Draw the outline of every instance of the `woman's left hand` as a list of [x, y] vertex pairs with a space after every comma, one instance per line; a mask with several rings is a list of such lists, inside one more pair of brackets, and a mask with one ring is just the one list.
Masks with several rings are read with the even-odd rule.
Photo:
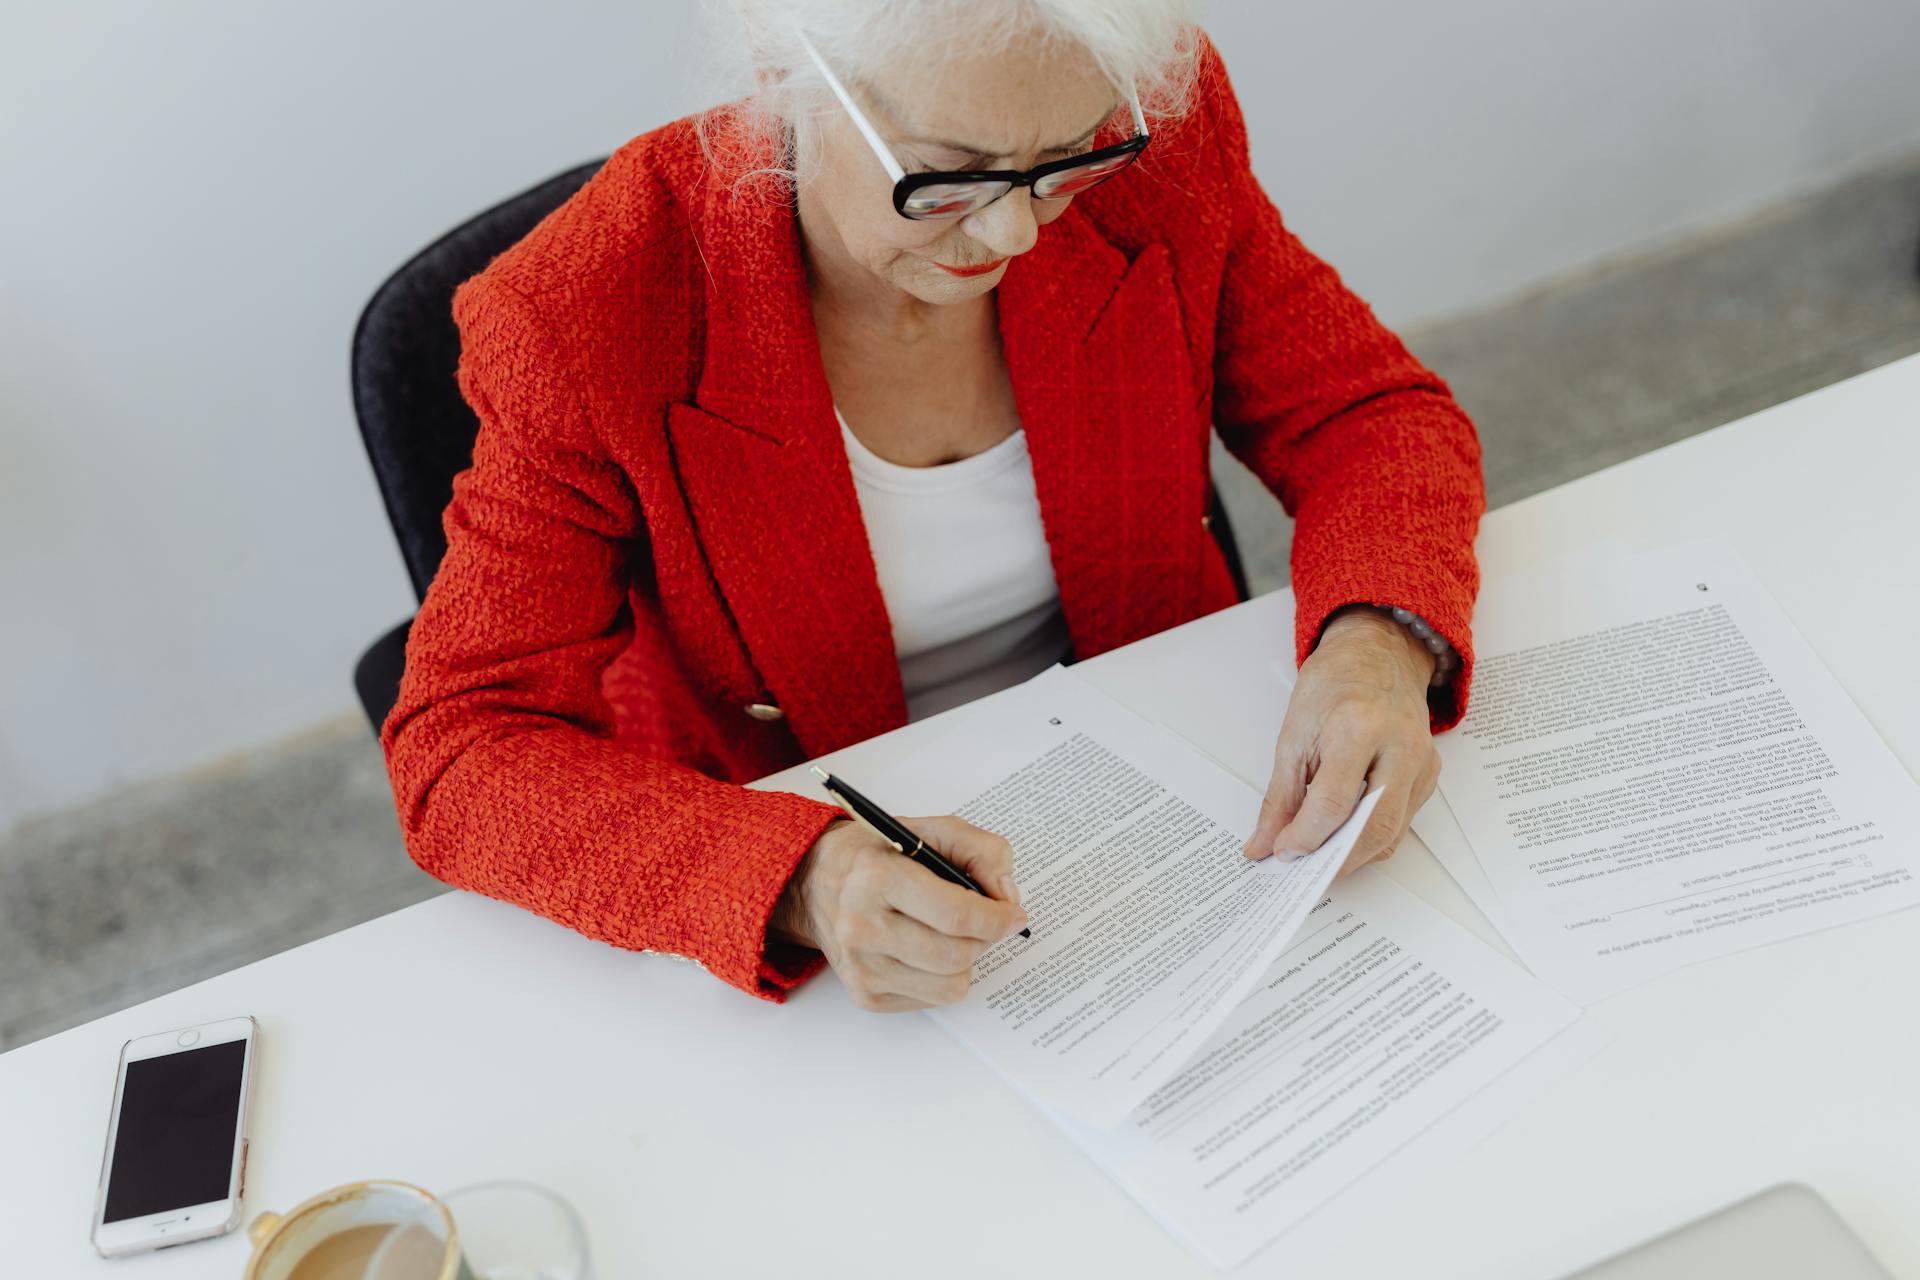
[[1315, 851], [1350, 815], [1367, 791], [1379, 789], [1382, 795], [1340, 875], [1394, 853], [1414, 814], [1433, 792], [1441, 768], [1430, 730], [1427, 691], [1436, 659], [1411, 633], [1384, 611], [1365, 605], [1340, 609], [1325, 624], [1318, 644], [1301, 668], [1276, 745], [1274, 767], [1254, 832], [1243, 849], [1247, 857], [1298, 856]]

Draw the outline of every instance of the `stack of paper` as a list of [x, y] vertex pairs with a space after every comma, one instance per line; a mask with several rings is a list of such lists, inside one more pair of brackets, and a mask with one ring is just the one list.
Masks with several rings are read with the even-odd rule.
[[1457, 730], [1441, 737], [1443, 805], [1430, 802], [1413, 827], [1534, 972], [1565, 995], [1590, 1003], [1686, 964], [1911, 905], [1920, 898], [1920, 790], [1744, 564], [1723, 545], [1691, 544], [1658, 552], [1584, 559], [1577, 570], [1488, 581], [1476, 612], [1477, 665], [1469, 712]]
[[[1217, 1265], [1232, 1265], [1305, 1218], [1422, 1134], [1429, 1135], [1429, 1161], [1394, 1161], [1402, 1179], [1483, 1132], [1523, 1098], [1527, 1087], [1487, 1090], [1578, 1019], [1578, 1010], [1381, 875], [1368, 871], [1328, 889], [1371, 809], [1371, 797], [1318, 854], [1295, 862], [1246, 862], [1239, 850], [1253, 827], [1261, 795], [1166, 729], [1143, 720], [1058, 666], [1027, 684], [973, 704], [945, 735], [891, 768], [862, 764], [859, 782], [907, 813], [952, 812], [1011, 839], [1033, 938], [1004, 940], [978, 961], [969, 998], [934, 1016], [1044, 1109], [1179, 1238]], [[1449, 1130], [1433, 1127], [1452, 1112], [1463, 1120]]]

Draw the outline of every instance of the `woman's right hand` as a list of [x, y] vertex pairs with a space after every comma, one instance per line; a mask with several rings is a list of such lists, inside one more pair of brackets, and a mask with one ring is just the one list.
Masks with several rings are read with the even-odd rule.
[[861, 1008], [873, 1011], [905, 1011], [958, 1002], [968, 991], [972, 964], [988, 947], [1028, 925], [1012, 875], [1012, 850], [1006, 839], [952, 816], [901, 819], [994, 897], [983, 896], [948, 882], [901, 854], [866, 827], [843, 819], [828, 827], [804, 857], [778, 902], [773, 921], [775, 931], [822, 952]]

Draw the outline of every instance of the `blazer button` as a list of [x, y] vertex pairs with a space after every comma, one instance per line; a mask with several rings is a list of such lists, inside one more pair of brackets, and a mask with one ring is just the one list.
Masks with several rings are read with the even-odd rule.
[[1210, 528], [1211, 524], [1211, 518], [1210, 514], [1202, 516], [1200, 522], [1204, 528]]
[[778, 706], [765, 703], [751, 703], [744, 707], [745, 712], [752, 717], [761, 721], [773, 721], [784, 718], [784, 711]]

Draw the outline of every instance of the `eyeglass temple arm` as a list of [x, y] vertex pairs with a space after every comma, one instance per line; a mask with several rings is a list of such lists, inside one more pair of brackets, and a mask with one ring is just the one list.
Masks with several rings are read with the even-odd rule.
[[828, 66], [804, 32], [795, 31], [800, 43], [822, 75], [828, 86], [845, 108], [855, 124], [885, 167], [891, 179], [897, 183], [904, 177], [904, 171], [877, 132], [857, 106], [846, 88]]
[[[905, 176], [904, 171], [877, 132], [855, 103], [845, 86], [827, 65], [805, 32], [796, 30], [795, 35], [831, 90], [844, 107], [855, 124], [885, 167], [891, 179], [897, 183]], [[1148, 136], [1148, 131], [1135, 85], [1129, 84], [1128, 101], [1137, 135]]]

